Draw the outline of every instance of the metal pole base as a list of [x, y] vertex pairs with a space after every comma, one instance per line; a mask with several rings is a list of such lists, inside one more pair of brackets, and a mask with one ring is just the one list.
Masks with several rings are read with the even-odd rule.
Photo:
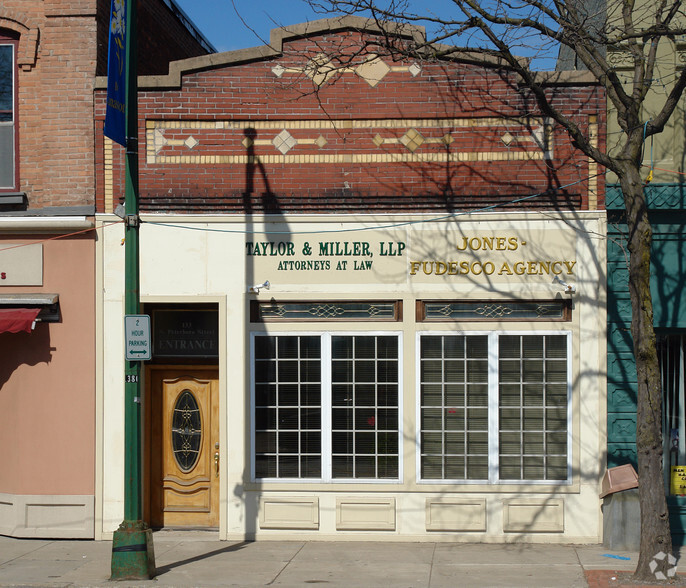
[[144, 521], [123, 521], [113, 536], [111, 567], [111, 580], [149, 580], [155, 577], [156, 571], [152, 531]]

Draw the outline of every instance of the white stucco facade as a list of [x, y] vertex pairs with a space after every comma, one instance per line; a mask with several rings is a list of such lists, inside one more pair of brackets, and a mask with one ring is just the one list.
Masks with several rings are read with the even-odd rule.
[[[501, 212], [475, 215], [358, 215], [260, 217], [143, 215], [140, 231], [140, 295], [143, 313], [168, 306], [201, 304], [216, 311], [218, 351], [212, 362], [218, 373], [219, 438], [216, 476], [219, 481], [218, 531], [220, 539], [341, 539], [580, 543], [601, 541], [599, 482], [604, 470], [605, 424], [605, 221], [603, 213]], [[122, 224], [103, 227], [97, 249], [98, 338], [96, 538], [108, 538], [123, 518], [124, 368], [124, 254]], [[261, 427], [259, 418], [283, 407], [258, 406], [255, 380], [261, 378], [256, 338], [309, 337], [321, 347], [321, 380], [315, 457], [300, 448], [300, 474], [286, 469], [279, 449], [258, 447], [256, 438], [281, 439], [283, 421]], [[542, 441], [543, 452], [520, 449], [521, 479], [505, 474], [511, 436], [503, 432], [505, 398], [499, 340], [559, 342], [568, 393], [556, 431], [556, 449]], [[341, 461], [336, 448], [336, 410], [335, 389], [335, 346], [330, 341], [360, 336], [392, 341], [397, 377], [393, 407], [375, 405], [376, 415], [352, 426], [349, 438], [375, 439], [370, 455], [389, 469], [373, 477], [360, 474], [369, 457], [358, 452]], [[460, 337], [486, 344], [483, 406], [454, 406], [444, 397], [434, 409], [425, 398], [423, 343]], [[250, 304], [267, 303], [281, 312], [293, 303], [336, 305], [332, 314], [288, 319], [288, 313], [256, 318]], [[340, 317], [352, 302], [392, 303], [392, 318]], [[534, 427], [536, 439], [552, 439], [546, 419], [553, 409], [546, 402], [534, 410], [524, 398], [518, 410], [523, 424], [530, 408], [545, 424]], [[560, 317], [508, 315], [515, 302], [531, 313], [539, 302], [561, 309]], [[472, 454], [467, 443], [478, 414], [486, 420]], [[460, 320], [446, 310], [450, 303], [481, 303], [458, 311], [469, 314]], [[446, 447], [451, 432], [466, 443], [463, 456]], [[381, 412], [394, 427], [382, 435], [393, 442], [381, 451]], [[475, 466], [465, 465], [463, 479], [448, 473], [447, 463], [468, 464], [473, 457]], [[155, 481], [144, 467], [144, 504]], [[144, 375], [142, 408], [149, 411], [149, 383]], [[434, 455], [428, 440], [441, 437], [444, 447]], [[304, 453], [316, 467], [303, 475]], [[353, 463], [350, 477], [336, 463]], [[117, 218], [103, 214], [98, 221], [105, 226]], [[268, 281], [270, 285], [252, 293], [250, 288]], [[448, 423], [459, 417], [460, 431]], [[525, 472], [541, 470], [540, 480]], [[520, 438], [531, 432], [522, 424]], [[142, 451], [151, 452], [149, 436]], [[444, 463], [441, 475], [432, 464]], [[443, 421], [448, 432], [436, 428]], [[517, 385], [525, 389], [524, 375]]]

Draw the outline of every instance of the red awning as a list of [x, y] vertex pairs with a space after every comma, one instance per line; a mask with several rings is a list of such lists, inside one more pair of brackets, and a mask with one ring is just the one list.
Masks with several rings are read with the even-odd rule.
[[7, 332], [13, 333], [24, 332], [31, 333], [34, 323], [42, 308], [12, 308], [10, 309], [0, 309], [0, 333]]

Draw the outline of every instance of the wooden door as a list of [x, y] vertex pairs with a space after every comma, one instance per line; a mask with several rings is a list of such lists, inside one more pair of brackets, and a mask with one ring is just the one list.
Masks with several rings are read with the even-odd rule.
[[152, 527], [189, 527], [198, 528], [217, 527], [219, 519], [219, 464], [218, 381], [217, 370], [190, 368], [184, 369], [152, 369], [150, 373], [150, 409], [149, 498], [149, 520]]

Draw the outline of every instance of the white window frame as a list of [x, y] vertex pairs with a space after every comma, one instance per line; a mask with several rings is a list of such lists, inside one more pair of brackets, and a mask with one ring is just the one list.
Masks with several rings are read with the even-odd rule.
[[[250, 333], [250, 449], [250, 480], [255, 483], [301, 484], [305, 483], [348, 484], [399, 484], [403, 482], [403, 360], [404, 352], [402, 331], [368, 331], [364, 330], [348, 331], [301, 331], [293, 330], [291, 331], [254, 331]], [[333, 478], [332, 473], [332, 355], [331, 339], [335, 336], [395, 336], [398, 341], [398, 451], [398, 478]], [[318, 336], [321, 342], [321, 460], [321, 478], [257, 478], [255, 471], [256, 446], [255, 441], [255, 338], [262, 336], [276, 337], [285, 336]]]
[[[573, 450], [572, 439], [573, 435], [572, 358], [572, 346], [573, 336], [571, 330], [505, 330], [483, 331], [426, 330], [416, 332], [416, 370], [416, 422], [415, 445], [417, 482], [421, 484], [440, 485], [445, 484], [504, 486], [509, 485], [531, 485], [568, 486], [572, 484], [573, 464]], [[525, 335], [564, 335], [567, 339], [567, 480], [502, 480], [498, 478], [499, 468], [499, 400], [498, 375], [499, 353], [498, 340], [500, 336], [521, 336]], [[426, 336], [476, 336], [488, 335], [488, 421], [489, 425], [488, 442], [488, 480], [453, 479], [422, 479], [421, 470], [421, 337]]]

